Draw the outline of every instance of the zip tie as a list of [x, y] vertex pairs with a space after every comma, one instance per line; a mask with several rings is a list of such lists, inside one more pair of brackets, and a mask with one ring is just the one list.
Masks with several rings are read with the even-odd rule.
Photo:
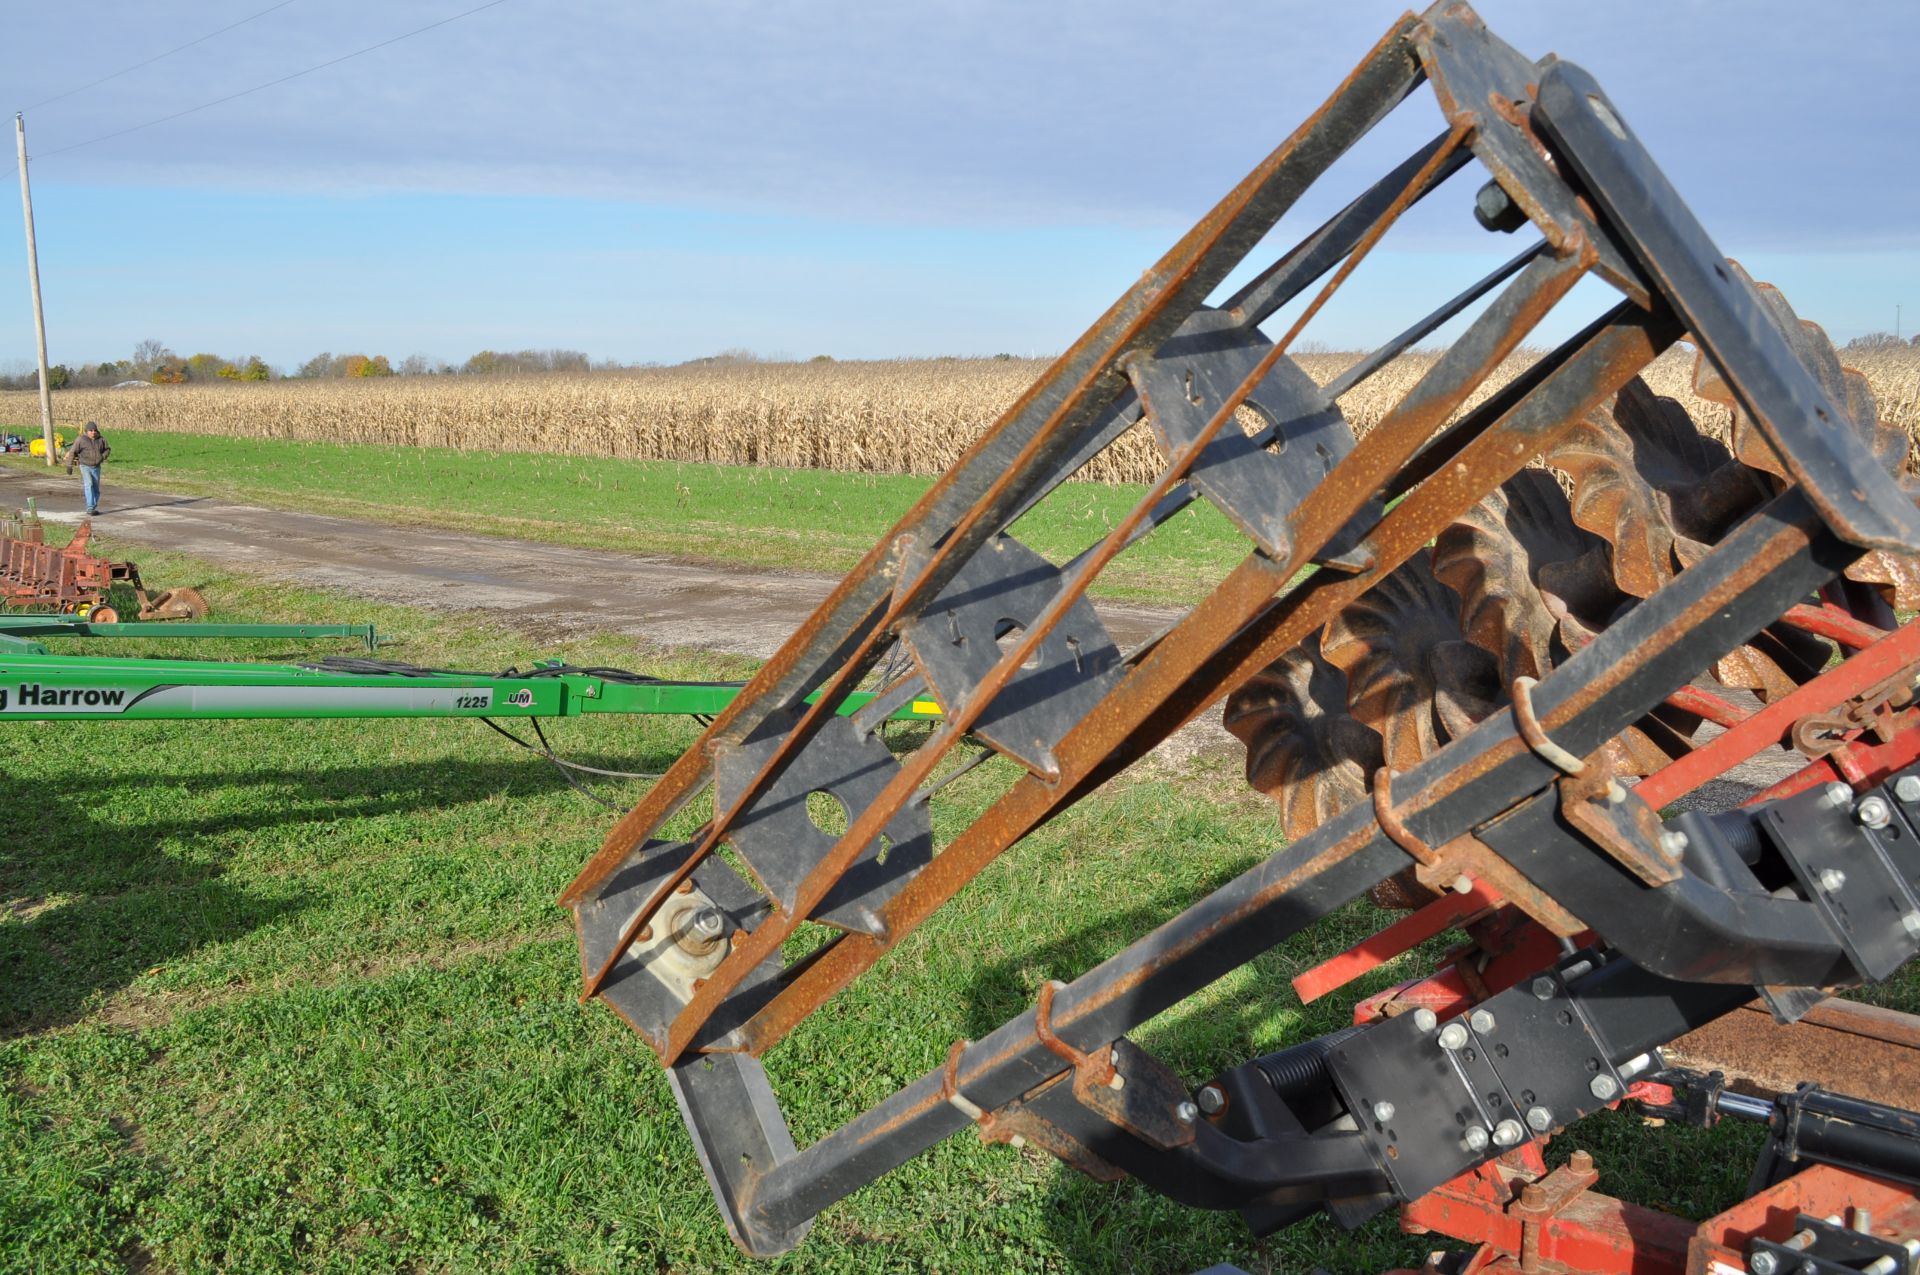
[[1532, 750], [1544, 760], [1569, 776], [1580, 776], [1586, 768], [1586, 762], [1550, 739], [1536, 716], [1531, 699], [1532, 688], [1538, 684], [1537, 679], [1525, 675], [1515, 679], [1511, 689], [1512, 712], [1519, 734]]
[[942, 1098], [964, 1114], [973, 1122], [980, 1123], [986, 1119], [988, 1113], [959, 1092], [957, 1085], [957, 1068], [961, 1054], [972, 1042], [962, 1039], [954, 1042], [949, 1052], [943, 1071]]

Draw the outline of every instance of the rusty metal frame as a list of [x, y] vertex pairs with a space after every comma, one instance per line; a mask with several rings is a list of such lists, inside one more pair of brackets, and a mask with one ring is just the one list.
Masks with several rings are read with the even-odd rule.
[[[1095, 323], [901, 520], [615, 830], [560, 898], [576, 915], [585, 991], [625, 1017], [661, 1057], [734, 1239], [752, 1254], [790, 1249], [821, 1208], [971, 1122], [993, 1135], [1041, 1137], [1075, 1163], [1124, 1170], [1203, 1204], [1285, 1192], [1377, 1197], [1387, 1180], [1361, 1133], [1289, 1133], [1284, 1158], [1182, 1113], [1193, 1138], [1135, 1138], [1066, 1074], [1111, 1067], [1124, 1032], [1393, 874], [1427, 847], [1471, 844], [1501, 869], [1500, 890], [1532, 914], [1561, 913], [1567, 899], [1513, 843], [1514, 829], [1553, 826], [1569, 794], [1559, 774], [1683, 688], [1696, 671], [1795, 609], [1806, 624], [1838, 624], [1804, 603], [1870, 546], [1920, 551], [1920, 513], [1889, 509], [1859, 441], [1808, 424], [1833, 408], [1787, 349], [1739, 328], [1759, 304], [1717, 267], [1723, 260], [1605, 102], [1566, 63], [1532, 63], [1492, 37], [1464, 4], [1401, 19], [1327, 102]], [[1325, 623], [1611, 396], [1689, 330], [1799, 480], [1499, 714], [1395, 778], [1376, 811], [1353, 809], [1213, 894], [984, 1039], [804, 1151], [795, 1151], [758, 1057], [888, 952], [1017, 840], [1085, 796]], [[961, 606], [949, 586], [1023, 514], [1145, 414], [1161, 437], [1166, 466], [1118, 527], [1059, 571], [1050, 599], [964, 694], [804, 874], [790, 907], [775, 908], [719, 852], [858, 685], [922, 618]], [[1013, 755], [1029, 772], [851, 928], [789, 968], [779, 954], [900, 811], [925, 798], [941, 760], [1020, 679], [1097, 576], [1119, 554], [1204, 492], [1255, 541], [1251, 553], [1181, 620], [1053, 720], [1044, 747]], [[1302, 475], [1274, 456], [1293, 434], [1339, 418], [1329, 391], [1307, 385], [1286, 350], [1400, 216], [1473, 162], [1542, 241], [1430, 313], [1332, 388], [1341, 392], [1477, 301], [1486, 301], [1460, 337], [1367, 435], [1335, 449], [1292, 507], [1251, 518], [1202, 472], [1230, 453], [1293, 483]], [[1766, 913], [1786, 947], [1659, 948], [1641, 958], [1674, 1004], [1657, 1022], [1620, 1025], [1631, 1048], [1735, 1009], [1754, 983], [1822, 983], [1852, 951], [1812, 900], [1781, 900]], [[1424, 81], [1434, 89], [1446, 128], [1217, 308], [1204, 303], [1310, 185]], [[728, 954], [683, 993], [662, 991], [633, 945], [676, 889], [752, 901], [727, 908]], [[1726, 901], [1687, 871], [1617, 881], [1618, 865], [1657, 854], [1646, 818], [1585, 826], [1561, 870], [1643, 893], [1649, 907], [1702, 918]], [[1467, 407], [1507, 357], [1591, 274], [1624, 298], [1520, 375]], [[784, 731], [690, 837], [663, 829], [705, 791], [725, 757]], [[1231, 421], [1265, 395], [1293, 412], [1241, 446]], [[1269, 342], [1257, 326], [1325, 277], [1281, 340]]]

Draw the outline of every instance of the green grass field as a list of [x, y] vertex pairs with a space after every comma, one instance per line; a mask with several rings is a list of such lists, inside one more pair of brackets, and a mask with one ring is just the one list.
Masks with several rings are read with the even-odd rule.
[[[653, 1055], [606, 1009], [577, 1005], [578, 959], [555, 895], [599, 844], [612, 817], [475, 722], [10, 723], [0, 772], [0, 1271], [1193, 1271], [1225, 1259], [1253, 1271], [1368, 1272], [1417, 1261], [1430, 1245], [1383, 1218], [1350, 1235], [1320, 1220], [1256, 1242], [1234, 1218], [1192, 1213], [1131, 1184], [1100, 1186], [1039, 1155], [959, 1136], [823, 1214], [804, 1247], [771, 1266], [741, 1259], [728, 1241]], [[802, 1146], [1031, 1004], [1044, 979], [1073, 977], [1276, 848], [1276, 820], [1228, 761], [1200, 759], [1179, 770], [1149, 770], [1105, 789], [1013, 850], [911, 940], [767, 1059]], [[748, 663], [603, 639], [543, 651], [487, 626], [263, 583], [188, 559], [142, 553], [148, 579], [201, 586], [221, 616], [372, 621], [406, 639], [386, 654], [414, 662], [489, 669], [547, 654], [683, 677], [741, 677]], [[1346, 1019], [1345, 995], [1302, 1009], [1286, 980], [1380, 925], [1364, 902], [1270, 953], [1134, 1034], [1190, 1080]], [[1552, 1150], [1595, 1149], [1612, 1192], [1705, 1214], [1739, 1196], [1755, 1145], [1752, 1128], [1645, 1135], [1626, 1114], [1585, 1122]], [[696, 736], [690, 721], [592, 718], [554, 724], [561, 751], [612, 768], [658, 771]], [[1012, 776], [994, 763], [959, 781], [935, 805], [937, 827], [950, 829], [983, 807]], [[1373, 974], [1362, 994], [1426, 968], [1431, 950]], [[254, 658], [297, 658], [285, 643], [220, 648]], [[162, 655], [179, 646], [123, 643], [86, 649]]]
[[[114, 433], [108, 483], [235, 499], [275, 507], [609, 549], [707, 559], [740, 565], [842, 574], [853, 566], [927, 489], [929, 478], [513, 453], [456, 452], [122, 431]], [[1092, 590], [1097, 596], [1191, 603], [1246, 554], [1251, 544], [1203, 500], [1113, 562]], [[1058, 563], [1093, 543], [1127, 514], [1145, 488], [1071, 483], [1019, 522], [1013, 533]], [[15, 455], [3, 462], [44, 473], [44, 463]]]
[[[565, 788], [550, 768], [471, 722], [10, 724], [0, 815], [0, 1266], [10, 1270], [748, 1270], [728, 1243], [652, 1056], [609, 1012], [578, 1006], [575, 948], [554, 896], [598, 844], [611, 817]], [[1046, 977], [1071, 977], [1272, 849], [1273, 819], [1229, 772], [1142, 778], [1086, 804], [1007, 856], [952, 909], [770, 1060], [803, 1144], [939, 1061], [952, 1038], [980, 1035], [1029, 1003]], [[1317, 1226], [1257, 1247], [1230, 1220], [1192, 1216], [1139, 1190], [1096, 1187], [1034, 1155], [960, 1138], [829, 1213], [783, 1270], [1190, 1270], [1228, 1254], [1259, 1267], [1334, 1245], [1338, 1267], [1378, 1266], [1408, 1250], [1387, 1225], [1345, 1238]], [[1196, 1074], [1336, 1019], [1287, 1006], [1284, 979], [1365, 925], [1361, 915], [1274, 954], [1143, 1034]], [[500, 668], [531, 653], [511, 634], [250, 581], [183, 559], [144, 554], [149, 577], [201, 584], [221, 615], [353, 618], [407, 635], [396, 659]], [[657, 771], [695, 737], [690, 721], [592, 719], [556, 723], [557, 745], [597, 765]], [[682, 676], [741, 676], [746, 664], [601, 640], [546, 653]], [[977, 809], [1011, 776], [991, 765], [953, 786], [940, 818], [950, 824]], [[87, 648], [157, 654], [177, 648], [152, 642]], [[284, 644], [250, 643], [252, 658], [295, 656]]]

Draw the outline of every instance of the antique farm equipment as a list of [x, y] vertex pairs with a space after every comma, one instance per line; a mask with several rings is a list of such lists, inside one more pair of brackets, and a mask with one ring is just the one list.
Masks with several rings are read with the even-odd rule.
[[129, 561], [114, 562], [88, 553], [93, 524], [83, 521], [68, 545], [57, 548], [45, 544], [44, 525], [35, 515], [15, 513], [0, 519], [0, 609], [58, 614], [84, 614], [103, 624], [117, 622], [121, 616], [109, 600], [118, 587], [136, 603], [138, 621], [203, 619], [209, 612], [204, 598], [192, 587], [150, 593], [141, 581], [137, 565]]
[[[1026, 1141], [1103, 1180], [1127, 1175], [1196, 1207], [1236, 1210], [1261, 1232], [1323, 1210], [1348, 1226], [1399, 1205], [1407, 1225], [1484, 1243], [1466, 1269], [1728, 1269], [1912, 1270], [1912, 1114], [1817, 1093], [1772, 1110], [1782, 1165], [1820, 1164], [1748, 1216], [1635, 1253], [1601, 1241], [1548, 1255], [1542, 1244], [1597, 1209], [1590, 1166], [1547, 1173], [1539, 1150], [1557, 1129], [1629, 1097], [1715, 1118], [1743, 1100], [1670, 1068], [1660, 1049], [1719, 1065], [1708, 1030], [1749, 1020], [1855, 1022], [1827, 993], [1887, 979], [1920, 949], [1920, 746], [1912, 702], [1920, 633], [1895, 615], [1920, 605], [1920, 531], [1902, 431], [1881, 427], [1867, 389], [1814, 328], [1720, 253], [1594, 79], [1569, 62], [1525, 59], [1460, 3], [1401, 19], [1328, 101], [1110, 308], [897, 524], [613, 832], [561, 898], [574, 914], [585, 986], [658, 1052], [728, 1229], [749, 1254], [794, 1248], [822, 1209], [969, 1125], [991, 1141]], [[1009, 848], [1222, 700], [1256, 786], [1273, 795], [1292, 843], [1017, 1017], [801, 1151], [759, 1060]], [[1473, 938], [1439, 973], [1361, 1004], [1354, 1027], [1191, 1084], [1128, 1040], [1127, 1031], [1368, 891], [1410, 914], [1298, 985], [1310, 998], [1456, 924]], [[1465, 235], [1526, 233], [1521, 252], [1322, 386], [1288, 356], [1321, 308], [1409, 208], [1431, 198]], [[1202, 498], [1248, 538], [1248, 556], [1161, 637], [1123, 654], [1085, 600], [1088, 587], [1117, 556]], [[1131, 514], [1070, 562], [1052, 563], [1007, 534], [1020, 516], [1141, 421], [1165, 465]], [[1424, 84], [1439, 107], [1438, 134], [1227, 296], [1222, 285], [1308, 189], [1390, 114], [1416, 112]], [[1017, 769], [1003, 796], [936, 844], [928, 808], [970, 734]], [[1342, 396], [1448, 324], [1461, 333], [1361, 437], [1342, 416]], [[1698, 785], [1783, 742], [1804, 754], [1799, 772], [1735, 810], [1671, 809]], [[1637, 375], [1683, 337], [1696, 348], [1696, 393], [1727, 408], [1728, 439], [1711, 438]], [[907, 752], [876, 738], [878, 708], [931, 690], [947, 718]], [[850, 692], [889, 657], [915, 671], [867, 710], [839, 714]], [[811, 823], [802, 798], [824, 791], [846, 808], [842, 833]], [[838, 933], [792, 964], [788, 941], [806, 922]], [[1912, 1019], [1866, 1025], [1889, 1050], [1913, 1046]], [[1880, 1222], [1851, 1228], [1825, 1220], [1834, 1193]], [[1546, 353], [1499, 371], [1526, 343], [1572, 331]], [[1805, 1135], [1816, 1128], [1858, 1153], [1822, 1158]], [[1587, 310], [1583, 279], [1611, 289], [1611, 307]], [[683, 810], [700, 823], [684, 838], [662, 831]]]

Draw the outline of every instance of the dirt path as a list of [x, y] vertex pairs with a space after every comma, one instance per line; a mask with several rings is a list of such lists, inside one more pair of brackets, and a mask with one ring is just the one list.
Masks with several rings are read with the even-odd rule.
[[[819, 605], [840, 577], [741, 568], [416, 527], [394, 527], [338, 517], [283, 511], [219, 500], [137, 490], [110, 483], [106, 488], [96, 531], [117, 542], [181, 552], [267, 576], [385, 602], [455, 611], [479, 611], [544, 641], [593, 632], [628, 633], [662, 645], [698, 647], [765, 658]], [[69, 481], [0, 470], [0, 507], [20, 507], [33, 496], [48, 522], [78, 521], [77, 487]], [[1172, 609], [1103, 601], [1095, 606], [1123, 651], [1142, 643], [1179, 613]]]

